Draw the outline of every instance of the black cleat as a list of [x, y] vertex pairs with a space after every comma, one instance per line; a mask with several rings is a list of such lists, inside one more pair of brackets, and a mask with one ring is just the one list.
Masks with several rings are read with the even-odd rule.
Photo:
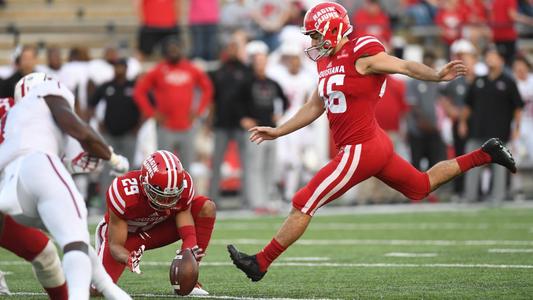
[[511, 153], [504, 145], [500, 139], [496, 138], [491, 138], [482, 145], [482, 150], [491, 156], [492, 162], [501, 165], [505, 167], [513, 173], [517, 172], [515, 161]]
[[251, 256], [244, 253], [238, 251], [234, 245], [228, 245], [227, 249], [234, 264], [238, 268], [245, 273], [247, 277], [251, 279], [252, 281], [256, 282], [262, 279], [267, 272], [261, 272], [255, 255]]

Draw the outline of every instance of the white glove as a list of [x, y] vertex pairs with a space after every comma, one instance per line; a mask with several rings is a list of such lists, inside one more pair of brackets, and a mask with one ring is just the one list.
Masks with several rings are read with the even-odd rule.
[[142, 273], [140, 269], [140, 262], [145, 250], [145, 245], [141, 245], [139, 249], [135, 251], [130, 252], [128, 259], [127, 266], [130, 270], [131, 271], [135, 273], [140, 274]]
[[113, 151], [111, 157], [108, 162], [112, 169], [110, 172], [111, 175], [116, 176], [120, 176], [128, 172], [129, 168], [129, 163], [127, 158], [121, 155], [115, 154]]
[[63, 164], [64, 164], [69, 173], [74, 174], [89, 173], [94, 171], [98, 168], [100, 160], [99, 158], [92, 156], [87, 152], [81, 152], [71, 160], [63, 160]]

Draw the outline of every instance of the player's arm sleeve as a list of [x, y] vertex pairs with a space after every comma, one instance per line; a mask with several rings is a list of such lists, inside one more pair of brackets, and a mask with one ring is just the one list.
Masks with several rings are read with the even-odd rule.
[[154, 69], [143, 76], [138, 80], [135, 86], [134, 91], [134, 100], [137, 105], [144, 116], [148, 118], [152, 117], [155, 111], [148, 97], [149, 91], [153, 89], [155, 85], [157, 77], [157, 72], [156, 74], [157, 69]]
[[359, 38], [358, 38], [354, 45], [353, 52], [355, 60], [363, 57], [372, 56], [382, 52], [386, 52], [384, 45], [374, 36], [364, 36]]
[[116, 177], [112, 182], [107, 191], [106, 196], [106, 202], [108, 209], [121, 218], [124, 218], [126, 209], [126, 205], [124, 191], [123, 187], [120, 183], [120, 177]]
[[201, 90], [201, 97], [197, 113], [199, 115], [203, 114], [212, 102], [214, 93], [213, 85], [209, 77], [202, 71], [196, 68], [196, 74], [198, 85]]
[[179, 235], [182, 240], [182, 245], [181, 249], [192, 248], [197, 245], [196, 232], [191, 212], [191, 207], [189, 206], [186, 210], [176, 213], [176, 222], [177, 230]]

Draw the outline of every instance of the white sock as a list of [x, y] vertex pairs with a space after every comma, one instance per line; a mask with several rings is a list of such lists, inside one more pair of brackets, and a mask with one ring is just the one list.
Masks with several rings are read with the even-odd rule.
[[65, 253], [63, 257], [63, 267], [68, 288], [69, 300], [80, 300], [89, 299], [89, 288], [91, 280], [91, 276], [92, 270], [90, 257], [81, 251], [73, 250]]
[[106, 299], [115, 300], [129, 300], [132, 298], [130, 296], [116, 285], [106, 271], [92, 246], [89, 246], [89, 255], [92, 265], [92, 283], [97, 290], [103, 294]]

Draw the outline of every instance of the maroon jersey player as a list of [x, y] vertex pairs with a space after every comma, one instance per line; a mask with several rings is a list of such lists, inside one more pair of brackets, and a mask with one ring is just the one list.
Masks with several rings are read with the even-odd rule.
[[295, 194], [292, 200], [293, 210], [272, 241], [254, 256], [240, 252], [232, 245], [228, 246], [231, 258], [236, 266], [254, 281], [260, 280], [265, 274], [270, 264], [304, 233], [312, 217], [319, 208], [336, 199], [358, 183], [373, 175], [411, 199], [422, 199], [442, 184], [474, 167], [490, 163], [500, 164], [512, 171], [516, 171], [515, 163], [510, 153], [498, 139], [490, 139], [479, 149], [460, 157], [439, 163], [426, 172], [419, 171], [395, 153], [390, 139], [379, 126], [375, 117], [376, 104], [385, 92], [387, 84], [386, 74], [400, 73], [419, 80], [440, 82], [449, 81], [465, 74], [466, 68], [461, 61], [452, 61], [438, 71], [419, 63], [403, 60], [387, 54], [381, 42], [373, 36], [358, 36], [351, 40], [347, 36], [353, 31], [346, 10], [339, 4], [328, 2], [317, 4], [306, 13], [302, 32], [312, 38], [312, 47], [306, 49], [306, 54], [316, 62], [319, 75], [318, 88], [309, 99], [292, 118], [277, 128], [257, 127], [251, 129], [250, 140], [259, 144], [293, 132], [311, 123], [326, 111], [334, 141], [338, 149], [337, 155], [312, 178], [309, 183]]
[[[182, 240], [181, 249], [189, 248], [193, 250], [199, 259], [203, 256], [209, 242], [215, 221], [215, 204], [206, 197], [195, 195], [192, 178], [183, 168], [177, 156], [167, 151], [156, 151], [145, 159], [140, 170], [131, 171], [124, 175], [114, 179], [107, 192], [107, 211], [102, 221], [96, 229], [96, 247], [106, 270], [116, 283], [126, 266], [132, 272], [140, 273], [139, 263], [144, 251], [168, 245], [178, 240]], [[193, 294], [208, 294], [198, 285], [194, 290]]]

